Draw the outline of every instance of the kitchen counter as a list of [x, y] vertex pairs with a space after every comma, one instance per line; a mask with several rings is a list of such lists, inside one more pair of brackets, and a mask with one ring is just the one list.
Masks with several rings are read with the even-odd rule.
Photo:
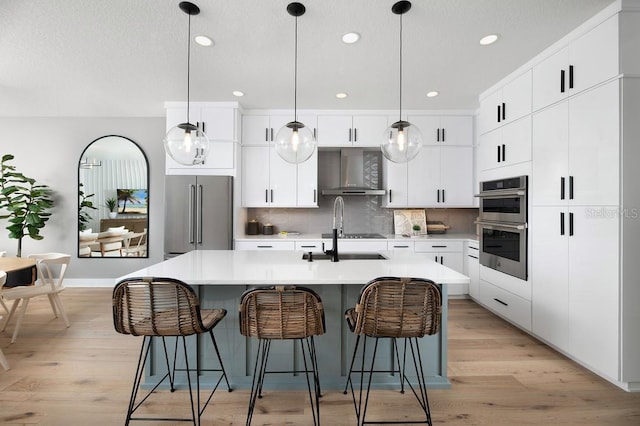
[[[304, 261], [300, 251], [259, 251], [203, 250], [188, 253], [131, 273], [126, 276], [165, 276], [180, 279], [194, 286], [199, 294], [202, 308], [225, 308], [229, 314], [214, 330], [233, 388], [250, 388], [253, 362], [257, 348], [256, 340], [243, 337], [239, 334], [238, 308], [241, 295], [247, 288], [258, 285], [293, 284], [312, 287], [322, 298], [326, 317], [326, 333], [316, 339], [322, 388], [336, 390], [344, 388], [348, 366], [356, 337], [349, 331], [343, 318], [345, 308], [355, 306], [361, 287], [371, 279], [382, 276], [406, 276], [428, 278], [439, 284], [443, 298], [441, 330], [437, 335], [424, 337], [420, 343], [429, 388], [450, 388], [447, 376], [447, 284], [469, 283], [469, 278], [433, 261], [430, 256], [422, 253], [382, 251], [387, 260], [345, 260], [335, 263], [328, 260]], [[279, 356], [270, 358], [271, 367], [289, 371], [300, 362], [290, 342], [274, 342]], [[306, 384], [291, 375], [272, 375], [265, 384], [265, 388], [302, 389]], [[395, 388], [398, 384], [398, 376], [378, 375], [373, 386], [380, 388]], [[160, 358], [152, 356], [145, 371], [146, 377], [161, 371]], [[215, 368], [208, 344], [200, 344], [205, 368]], [[382, 353], [392, 353], [387, 338], [380, 342]], [[380, 364], [390, 369], [393, 360], [384, 357]], [[213, 383], [215, 377], [204, 375], [204, 382]]]
[[[443, 234], [430, 234], [426, 236], [417, 236], [403, 237], [402, 235], [394, 234], [383, 234], [384, 239], [350, 239], [350, 240], [373, 241], [378, 241], [382, 240], [389, 241], [399, 241], [416, 240], [435, 239], [472, 240], [477, 241], [479, 237], [475, 234], [463, 233], [445, 233]], [[238, 241], [254, 241], [277, 240], [300, 241], [323, 240], [321, 233], [304, 233], [302, 234], [296, 234], [252, 235], [246, 235], [234, 238]]]

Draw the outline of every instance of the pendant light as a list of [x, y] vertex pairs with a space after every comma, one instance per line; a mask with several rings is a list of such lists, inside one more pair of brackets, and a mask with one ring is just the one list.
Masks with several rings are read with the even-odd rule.
[[400, 24], [399, 67], [400, 71], [399, 76], [400, 101], [399, 112], [399, 120], [386, 129], [384, 136], [384, 141], [381, 145], [381, 150], [385, 158], [396, 163], [404, 163], [416, 157], [423, 143], [422, 136], [418, 128], [407, 121], [402, 121], [402, 15], [410, 10], [412, 4], [408, 1], [399, 1], [392, 6], [392, 12], [400, 16]]
[[195, 4], [188, 2], [179, 2], [179, 8], [188, 15], [188, 37], [187, 72], [187, 97], [186, 122], [177, 125], [169, 130], [164, 140], [165, 151], [175, 161], [183, 165], [194, 165], [203, 164], [210, 148], [210, 142], [204, 131], [197, 126], [191, 123], [189, 118], [190, 88], [190, 81], [189, 77], [190, 69], [191, 25], [191, 16], [199, 14], [200, 10]]
[[298, 17], [303, 15], [306, 10], [304, 5], [294, 1], [287, 6], [287, 11], [290, 15], [295, 17], [295, 45], [294, 88], [294, 120], [288, 123], [277, 132], [275, 142], [275, 149], [279, 156], [287, 162], [295, 164], [304, 162], [311, 157], [316, 147], [316, 142], [312, 132], [302, 123], [298, 121], [297, 116], [297, 50], [298, 38], [297, 34], [298, 22]]

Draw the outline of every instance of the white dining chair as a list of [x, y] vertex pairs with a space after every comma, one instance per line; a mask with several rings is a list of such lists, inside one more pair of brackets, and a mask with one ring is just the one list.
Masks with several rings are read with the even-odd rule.
[[59, 313], [63, 318], [67, 327], [69, 327], [70, 323], [66, 314], [61, 300], [59, 295], [64, 289], [63, 281], [66, 270], [70, 260], [70, 255], [59, 253], [46, 253], [42, 254], [33, 254], [28, 257], [35, 259], [38, 273], [38, 279], [34, 285], [13, 287], [2, 290], [2, 297], [7, 301], [13, 301], [10, 311], [0, 330], [4, 331], [6, 327], [16, 310], [21, 300], [22, 302], [12, 337], [11, 343], [14, 343], [18, 334], [26, 311], [31, 298], [46, 295], [49, 299], [52, 309], [57, 319]]
[[[0, 347], [0, 364], [5, 370], [9, 370], [9, 365], [7, 360]], [[6, 272], [2, 271], [0, 271], [0, 291], [6, 280]], [[2, 316], [0, 316], [0, 319], [2, 319]]]

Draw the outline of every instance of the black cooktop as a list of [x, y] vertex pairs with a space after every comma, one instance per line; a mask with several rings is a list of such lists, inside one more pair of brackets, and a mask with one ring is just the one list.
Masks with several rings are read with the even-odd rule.
[[[378, 233], [346, 233], [341, 237], [338, 238], [345, 239], [384, 239], [385, 237]], [[323, 233], [321, 238], [332, 238], [332, 233]]]

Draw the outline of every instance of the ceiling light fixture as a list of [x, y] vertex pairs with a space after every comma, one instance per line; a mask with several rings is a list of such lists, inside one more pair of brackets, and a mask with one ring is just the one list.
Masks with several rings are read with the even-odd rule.
[[312, 133], [305, 125], [297, 120], [297, 62], [298, 40], [298, 17], [303, 15], [306, 10], [303, 4], [294, 1], [287, 6], [287, 11], [290, 15], [295, 17], [295, 55], [294, 60], [295, 64], [294, 69], [294, 120], [288, 123], [279, 130], [276, 135], [275, 148], [278, 155], [286, 161], [294, 164], [301, 163], [310, 158], [316, 147], [316, 142]]
[[344, 99], [348, 97], [348, 94], [344, 92], [340, 92], [335, 95], [336, 98], [340, 99]]
[[214, 44], [213, 40], [209, 37], [205, 35], [199, 35], [194, 37], [195, 42], [200, 45], [206, 47], [212, 46]]
[[237, 97], [241, 97], [244, 96], [244, 92], [236, 90], [232, 92], [233, 95]]
[[439, 95], [439, 92], [437, 91], [429, 91], [426, 95], [426, 96], [432, 98], [430, 97], [435, 97]]
[[194, 165], [203, 164], [210, 148], [210, 142], [204, 131], [189, 121], [190, 87], [190, 78], [189, 80], [190, 68], [191, 26], [191, 16], [199, 14], [200, 10], [196, 5], [189, 2], [179, 2], [179, 8], [188, 15], [188, 30], [189, 34], [188, 41], [187, 64], [187, 89], [186, 122], [177, 125], [169, 130], [164, 140], [165, 150], [170, 157], [177, 162], [184, 165]]
[[402, 15], [410, 10], [412, 4], [408, 1], [399, 1], [392, 6], [392, 12], [400, 16], [399, 72], [399, 89], [400, 94], [399, 109], [399, 120], [386, 129], [384, 136], [385, 140], [381, 145], [381, 150], [384, 157], [393, 162], [398, 163], [405, 163], [416, 157], [422, 145], [422, 136], [418, 128], [407, 121], [402, 121], [402, 19]]
[[350, 33], [345, 33], [342, 37], [342, 41], [346, 44], [352, 44], [357, 42], [360, 38], [360, 34], [356, 32], [348, 32]]
[[489, 45], [494, 43], [498, 40], [499, 36], [500, 35], [495, 34], [491, 34], [484, 37], [480, 40], [480, 44], [483, 45]]

